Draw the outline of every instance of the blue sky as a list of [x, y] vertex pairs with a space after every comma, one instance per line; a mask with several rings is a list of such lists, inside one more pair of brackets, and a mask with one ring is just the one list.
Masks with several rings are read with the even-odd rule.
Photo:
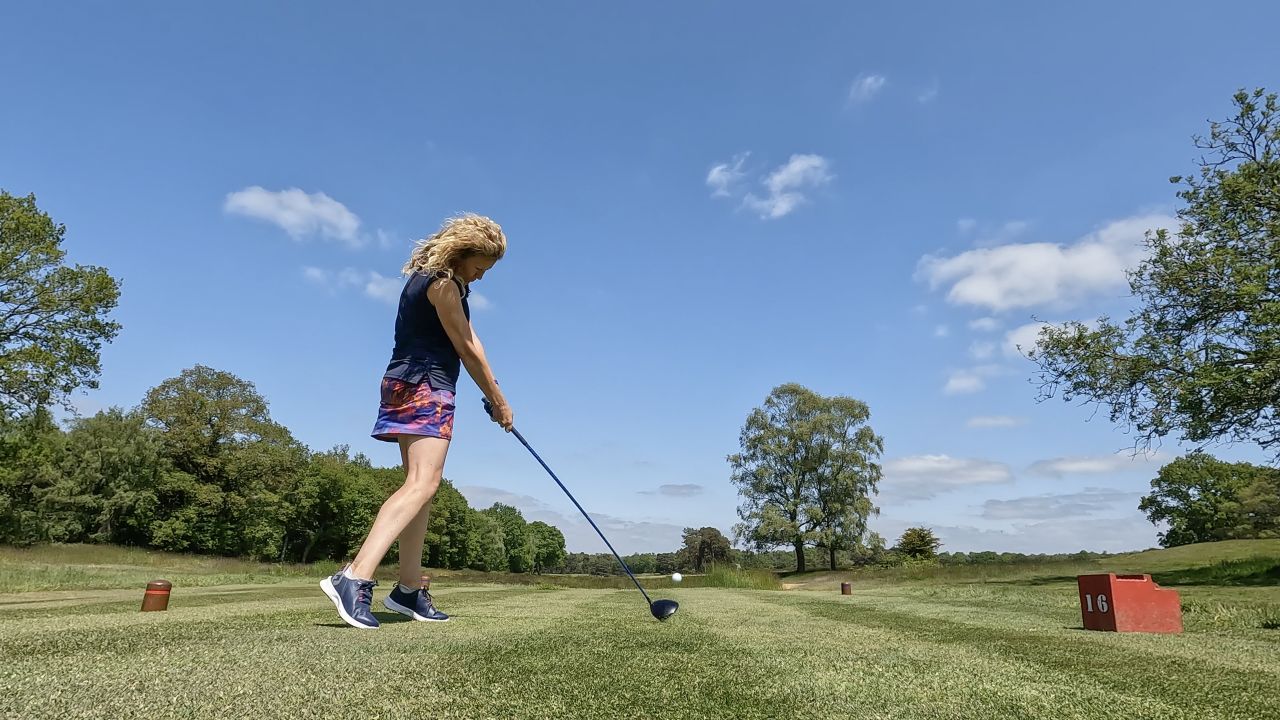
[[[1155, 456], [1130, 458], [1131, 438], [1088, 407], [1037, 401], [1031, 364], [1011, 350], [1032, 323], [1126, 313], [1123, 269], [1139, 261], [1142, 231], [1168, 224], [1179, 203], [1167, 177], [1194, 169], [1193, 136], [1227, 114], [1236, 88], [1277, 85], [1279, 10], [1262, 3], [1099, 3], [1013, 8], [1007, 3], [934, 3], [895, 7], [847, 3], [501, 3], [446, 7], [390, 2], [368, 9], [332, 3], [98, 4], [6, 3], [0, 187], [36, 198], [66, 229], [71, 261], [105, 266], [123, 282], [120, 337], [104, 351], [101, 388], [75, 398], [82, 411], [137, 404], [147, 389], [200, 362], [253, 381], [279, 420], [316, 451], [344, 443], [386, 466], [399, 462], [396, 447], [369, 439], [380, 376], [389, 357], [399, 270], [414, 242], [457, 211], [479, 211], [500, 221], [510, 238], [508, 257], [479, 284], [474, 321], [523, 432], [624, 552], [674, 550], [683, 526], [733, 527], [737, 499], [726, 461], [748, 412], [784, 381], [865, 400], [887, 445], [876, 529], [892, 540], [910, 524], [933, 526], [949, 550], [1113, 551], [1154, 546], [1156, 531], [1135, 508], [1159, 466], [1182, 451], [1172, 439]], [[521, 446], [483, 418], [478, 390], [465, 379], [446, 473], [478, 507], [501, 499], [565, 528], [571, 551], [604, 548]], [[1224, 33], [1208, 29], [1213, 17], [1247, 17]], [[1229, 448], [1220, 457], [1262, 460], [1252, 448]]]

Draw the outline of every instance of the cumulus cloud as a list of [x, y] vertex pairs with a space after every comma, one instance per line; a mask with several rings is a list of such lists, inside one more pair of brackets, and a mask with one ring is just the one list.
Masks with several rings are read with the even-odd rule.
[[743, 201], [744, 205], [755, 212], [763, 219], [776, 219], [785, 216], [807, 201], [806, 192], [829, 183], [835, 176], [831, 174], [829, 161], [821, 156], [813, 154], [793, 154], [787, 163], [775, 169], [763, 181], [768, 193], [764, 198], [748, 192]]
[[[1151, 214], [1116, 220], [1068, 245], [1044, 242], [1007, 244], [973, 249], [951, 257], [926, 255], [917, 264], [916, 278], [928, 282], [931, 289], [947, 288], [947, 301], [953, 304], [978, 307], [997, 312], [1041, 306], [1060, 308], [1072, 307], [1090, 296], [1121, 291], [1127, 288], [1125, 270], [1136, 266], [1144, 257], [1143, 237], [1147, 230], [1176, 227], [1176, 219], [1165, 215]], [[1007, 230], [1021, 232], [1022, 228], [1012, 226]]]
[[659, 486], [656, 490], [642, 491], [638, 494], [651, 495], [660, 495], [670, 497], [689, 497], [700, 495], [704, 490], [703, 486], [696, 484], [664, 484]]
[[744, 152], [734, 156], [731, 162], [718, 164], [712, 167], [707, 176], [706, 183], [712, 190], [712, 197], [728, 197], [732, 195], [732, 190], [738, 186], [745, 175], [742, 167], [750, 152]]
[[297, 241], [313, 237], [337, 241], [354, 248], [362, 247], [367, 240], [360, 233], [361, 219], [342, 204], [322, 192], [307, 193], [297, 187], [278, 191], [270, 191], [257, 185], [227, 194], [222, 207], [227, 214], [244, 216], [275, 224]]
[[1079, 492], [1059, 494], [1046, 494], [1022, 497], [1005, 500], [995, 499], [987, 500], [983, 505], [982, 517], [991, 520], [1037, 520], [1060, 519], [1089, 516], [1119, 510], [1128, 510], [1136, 506], [1141, 493], [1094, 487], [1089, 487]]
[[887, 82], [887, 78], [882, 75], [871, 73], [861, 73], [851, 84], [848, 97], [849, 101], [855, 103], [865, 103], [873, 99], [883, 88]]
[[[485, 509], [497, 501], [518, 508], [528, 522], [540, 520], [559, 528], [565, 537], [567, 551], [596, 553], [608, 551], [595, 532], [575, 509], [569, 515], [536, 498], [496, 488], [481, 486], [463, 486], [458, 488], [473, 508]], [[683, 527], [671, 524], [630, 520], [592, 511], [592, 517], [619, 553], [623, 555], [640, 552], [671, 552], [682, 546]]]
[[1006, 356], [1013, 357], [1026, 357], [1027, 353], [1036, 347], [1041, 329], [1049, 324], [1042, 322], [1034, 322], [1019, 326], [1005, 334], [1003, 345], [1003, 351]]
[[994, 355], [996, 347], [995, 343], [986, 341], [976, 341], [970, 344], [969, 351], [970, 356], [977, 360], [988, 360]]
[[1015, 427], [1023, 425], [1027, 422], [1025, 418], [1009, 416], [976, 416], [969, 418], [966, 422], [966, 426], [970, 428], [996, 428]]
[[952, 371], [943, 389], [944, 394], [953, 395], [971, 394], [985, 390], [987, 379], [1002, 373], [1004, 369], [997, 365], [981, 365]]
[[787, 163], [775, 168], [758, 182], [764, 187], [763, 194], [746, 190], [748, 172], [743, 168], [749, 153], [745, 152], [734, 156], [730, 162], [714, 165], [707, 174], [706, 183], [712, 190], [712, 197], [741, 197], [740, 207], [749, 209], [763, 219], [775, 219], [784, 217], [809, 200], [809, 192], [828, 183], [835, 177], [830, 170], [830, 162], [824, 157], [814, 154], [793, 154]]
[[1121, 553], [1155, 547], [1158, 541], [1155, 528], [1136, 509], [1114, 517], [1081, 517], [1061, 519], [1048, 519], [1037, 522], [1012, 522], [1004, 529], [992, 529], [969, 526], [934, 526], [933, 530], [942, 542], [944, 551], [957, 552], [989, 551], [1031, 553], [1062, 553], [1082, 551]]
[[367, 297], [391, 304], [397, 304], [405, 280], [399, 277], [386, 277], [375, 271], [361, 270], [348, 267], [335, 272], [317, 267], [306, 266], [302, 270], [305, 279], [331, 292], [353, 288], [359, 288]]
[[976, 331], [988, 332], [992, 332], [999, 329], [1001, 324], [997, 319], [989, 317], [983, 317], [972, 320], [968, 324], [969, 328]]
[[1127, 472], [1148, 472], [1164, 464], [1167, 459], [1163, 453], [1153, 451], [1148, 453], [1119, 452], [1114, 454], [1059, 457], [1037, 461], [1028, 468], [1029, 472], [1037, 475], [1060, 478], [1067, 475], [1086, 475], [1113, 474]]
[[1012, 482], [1014, 478], [1008, 466], [1003, 463], [981, 459], [954, 458], [944, 454], [900, 457], [888, 460], [883, 464], [883, 478], [880, 484], [881, 495], [898, 500], [927, 500], [941, 494], [972, 486], [1000, 484]]

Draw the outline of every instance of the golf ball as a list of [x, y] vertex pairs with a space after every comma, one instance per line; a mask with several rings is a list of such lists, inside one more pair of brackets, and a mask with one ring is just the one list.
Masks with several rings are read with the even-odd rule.
[[681, 574], [677, 572], [678, 573], [673, 573], [671, 577], [674, 582], [681, 582], [682, 578]]

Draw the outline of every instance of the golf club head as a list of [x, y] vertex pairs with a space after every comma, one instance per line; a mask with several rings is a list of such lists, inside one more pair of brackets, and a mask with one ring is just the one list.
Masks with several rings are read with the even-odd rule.
[[650, 608], [654, 617], [660, 621], [664, 621], [676, 613], [678, 606], [678, 602], [667, 599], [660, 599], [651, 603]]

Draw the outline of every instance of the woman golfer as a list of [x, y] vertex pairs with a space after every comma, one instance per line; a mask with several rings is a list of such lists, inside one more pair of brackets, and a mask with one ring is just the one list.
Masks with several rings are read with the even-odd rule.
[[419, 588], [423, 547], [432, 502], [440, 482], [452, 434], [456, 386], [462, 364], [493, 407], [492, 418], [509, 432], [513, 426], [513, 413], [497, 385], [480, 342], [470, 323], [469, 288], [504, 256], [507, 241], [500, 226], [485, 216], [466, 215], [447, 221], [438, 232], [418, 244], [402, 271], [409, 276], [401, 294], [395, 325], [395, 345], [382, 381], [379, 413], [371, 435], [376, 439], [399, 444], [405, 475], [404, 485], [385, 501], [353, 562], [320, 584], [345, 622], [358, 628], [373, 629], [380, 625], [370, 610], [376, 568], [394, 541], [399, 540], [399, 583], [383, 601], [386, 608], [421, 621], [446, 621], [449, 617], [435, 608], [429, 592]]

